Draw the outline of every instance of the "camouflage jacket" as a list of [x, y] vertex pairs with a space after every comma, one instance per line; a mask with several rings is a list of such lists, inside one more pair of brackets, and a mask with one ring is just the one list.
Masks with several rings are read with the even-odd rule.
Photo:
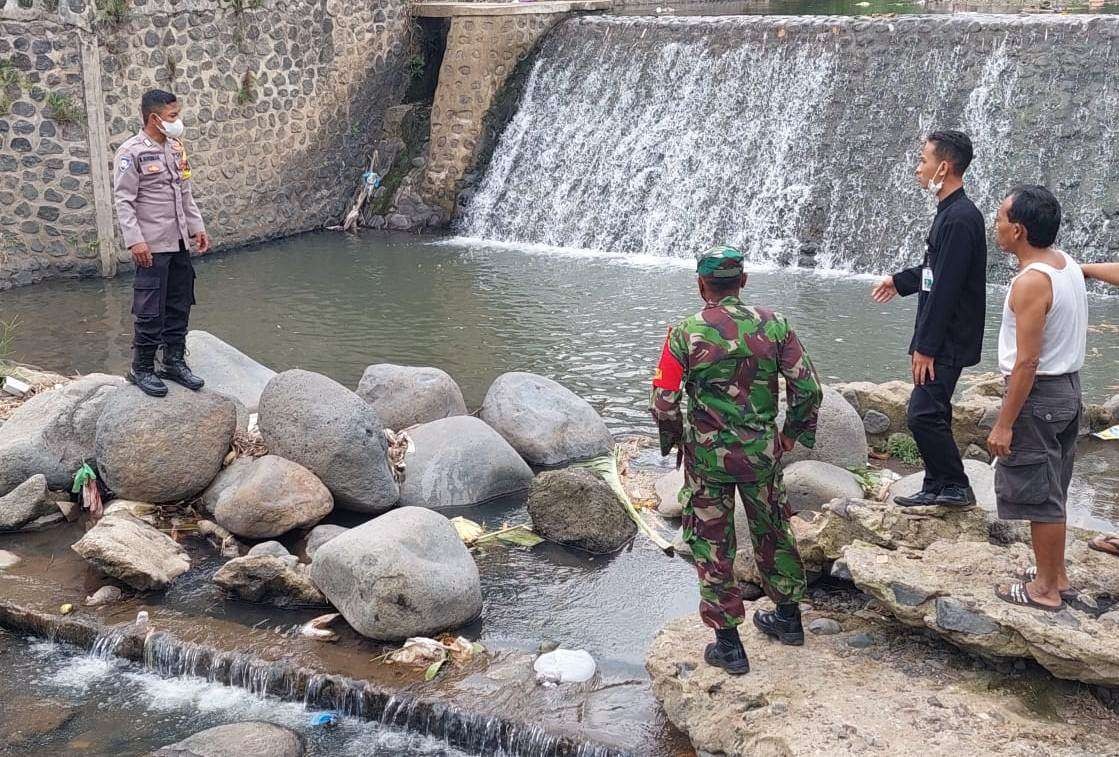
[[779, 375], [786, 379], [788, 407], [782, 433], [809, 448], [814, 447], [817, 416], [823, 392], [808, 354], [784, 317], [774, 311], [745, 305], [733, 295], [710, 305], [670, 330], [654, 382], [650, 411], [660, 425], [680, 422], [680, 404], [685, 391], [688, 397], [684, 434], [684, 455], [688, 465], [706, 480], [728, 482], [764, 481], [771, 477], [781, 454], [777, 438]]

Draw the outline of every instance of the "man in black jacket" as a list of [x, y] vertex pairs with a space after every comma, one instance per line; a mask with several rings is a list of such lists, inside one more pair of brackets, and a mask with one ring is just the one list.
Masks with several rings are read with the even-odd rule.
[[985, 315], [986, 275], [986, 237], [983, 216], [964, 192], [963, 175], [974, 156], [971, 141], [963, 132], [946, 130], [929, 133], [924, 142], [915, 176], [923, 189], [938, 200], [936, 216], [928, 236], [923, 264], [883, 278], [872, 290], [873, 301], [886, 304], [898, 294], [905, 296], [919, 292], [915, 331], [909, 349], [914, 387], [908, 406], [907, 421], [926, 466], [923, 490], [911, 497], [898, 497], [894, 501], [903, 506], [938, 505], [960, 507], [974, 506], [975, 498], [951, 432], [952, 416], [951, 399], [963, 368], [975, 365], [980, 361]]

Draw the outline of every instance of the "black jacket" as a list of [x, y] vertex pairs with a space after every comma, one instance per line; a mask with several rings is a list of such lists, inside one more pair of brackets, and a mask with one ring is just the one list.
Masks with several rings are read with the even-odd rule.
[[[921, 265], [898, 272], [893, 276], [895, 286], [902, 297], [919, 292], [915, 331], [908, 351], [933, 357], [939, 362], [956, 367], [968, 367], [980, 362], [985, 320], [987, 253], [984, 217], [961, 188], [940, 201], [928, 238], [925, 260]], [[922, 268], [926, 265], [932, 267], [933, 283], [930, 292], [921, 291]]]

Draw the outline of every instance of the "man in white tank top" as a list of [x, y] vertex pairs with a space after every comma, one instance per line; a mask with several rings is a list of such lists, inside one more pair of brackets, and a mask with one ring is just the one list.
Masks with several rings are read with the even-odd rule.
[[1007, 383], [1000, 415], [987, 440], [991, 454], [997, 458], [995, 485], [999, 518], [1029, 520], [1036, 567], [1028, 573], [1032, 580], [994, 587], [997, 596], [1011, 604], [1051, 611], [1063, 609], [1065, 597], [1072, 591], [1065, 569], [1065, 529], [1067, 494], [1072, 472], [1081, 408], [1079, 371], [1084, 362], [1087, 330], [1087, 300], [1083, 274], [1074, 259], [1053, 247], [1061, 222], [1061, 206], [1044, 186], [1026, 185], [1014, 188], [1000, 206], [995, 220], [997, 246], [1016, 257], [1020, 273], [1013, 279], [1007, 294], [999, 340], [999, 365]]

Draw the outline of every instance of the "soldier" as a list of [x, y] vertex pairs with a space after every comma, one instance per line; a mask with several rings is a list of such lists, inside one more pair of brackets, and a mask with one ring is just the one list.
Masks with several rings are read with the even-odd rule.
[[[116, 153], [114, 167], [114, 194], [120, 231], [136, 265], [133, 299], [134, 333], [132, 365], [127, 378], [145, 393], [160, 398], [169, 391], [161, 378], [172, 380], [194, 391], [205, 384], [185, 364], [185, 343], [191, 306], [195, 303], [194, 290], [195, 273], [190, 258], [190, 239], [194, 240], [199, 254], [207, 254], [211, 244], [192, 194], [190, 165], [181, 139], [184, 129], [176, 96], [166, 91], [150, 90], [141, 99], [142, 131], [124, 142]], [[155, 357], [162, 344], [162, 368], [156, 374]]]
[[[788, 520], [789, 512], [779, 459], [798, 442], [811, 449], [815, 443], [816, 418], [823, 394], [810, 359], [785, 318], [771, 310], [744, 305], [738, 297], [747, 280], [740, 251], [723, 246], [704, 253], [697, 265], [699, 292], [705, 308], [669, 331], [653, 384], [651, 409], [660, 431], [662, 455], [678, 446], [677, 464], [684, 462], [685, 482], [679, 496], [683, 504], [683, 537], [692, 550], [700, 582], [700, 616], [715, 632], [716, 641], [705, 648], [705, 661], [737, 675], [749, 672], [749, 663], [737, 630], [744, 618], [743, 596], [732, 571], [737, 546], [734, 521], [735, 489], [740, 494], [748, 519], [755, 558], [765, 591], [776, 602], [776, 611], [754, 613], [755, 626], [786, 644], [801, 645], [804, 638], [799, 606], [806, 589], [805, 573]], [[785, 376], [788, 402], [784, 429], [777, 430], [779, 376]], [[684, 391], [688, 396], [686, 420], [681, 415], [680, 404]]]

